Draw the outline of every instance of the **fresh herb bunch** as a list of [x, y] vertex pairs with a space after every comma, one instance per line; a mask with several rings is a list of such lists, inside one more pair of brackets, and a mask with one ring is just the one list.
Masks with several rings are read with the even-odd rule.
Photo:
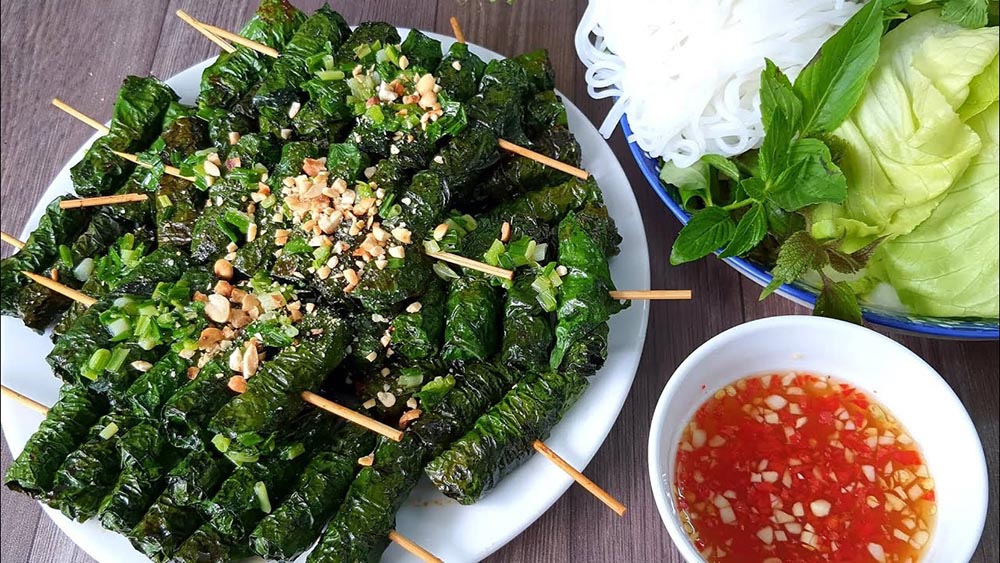
[[[676, 265], [702, 258], [722, 248], [720, 257], [744, 256], [753, 253], [775, 263], [772, 282], [762, 291], [761, 300], [783, 284], [794, 281], [810, 271], [820, 271], [827, 266], [844, 273], [853, 273], [863, 268], [874, 246], [848, 255], [836, 249], [838, 241], [818, 242], [808, 234], [809, 207], [823, 202], [842, 203], [848, 194], [846, 180], [837, 163], [837, 139], [831, 135], [854, 108], [877, 61], [883, 28], [883, 1], [872, 0], [824, 44], [817, 57], [805, 67], [794, 83], [769, 59], [761, 75], [761, 113], [766, 136], [758, 152], [731, 160], [710, 154], [688, 169], [680, 169], [666, 162], [661, 171], [661, 180], [677, 187], [682, 203], [687, 206], [697, 197], [705, 206], [695, 212], [675, 240], [669, 261]], [[823, 285], [814, 313], [859, 322], [862, 314], [853, 293], [844, 282], [834, 282], [821, 273]]]

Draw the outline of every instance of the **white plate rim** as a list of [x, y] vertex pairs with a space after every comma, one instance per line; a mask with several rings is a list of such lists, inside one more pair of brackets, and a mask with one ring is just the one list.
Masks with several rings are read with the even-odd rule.
[[[489, 496], [467, 508], [445, 498], [424, 478], [398, 515], [397, 529], [449, 563], [481, 560], [509, 542], [547, 511], [574, 481], [537, 454], [508, 476]], [[641, 358], [648, 322], [649, 302], [640, 300], [611, 320], [608, 363], [591, 381], [591, 386], [545, 442], [577, 468], [583, 471], [609, 434], [625, 402]], [[648, 248], [639, 207], [620, 162], [587, 118], [560, 92], [569, 114], [570, 127], [581, 144], [585, 167], [595, 176], [605, 195], [605, 201], [623, 236], [622, 253], [612, 260], [612, 273], [622, 289], [649, 289], [650, 272]], [[5, 317], [0, 322], [0, 363], [4, 384], [49, 405], [57, 398], [59, 382], [56, 378], [39, 378], [38, 373], [52, 373], [37, 353], [15, 365], [12, 359], [27, 348], [52, 347], [47, 336], [38, 335], [23, 327], [19, 320]], [[43, 505], [43, 510], [82, 549], [99, 561], [147, 561], [122, 536], [103, 530], [95, 520], [80, 524]], [[13, 455], [18, 455], [42, 418], [22, 405], [7, 402], [0, 415], [0, 423]], [[47, 201], [72, 189], [68, 171], [97, 137], [96, 133], [72, 156], [41, 197], [21, 234], [23, 240], [37, 224]], [[190, 104], [196, 94], [202, 70], [214, 61], [213, 57], [186, 69], [165, 80]], [[385, 552], [382, 562], [418, 561], [394, 544]], [[470, 49], [485, 60], [501, 58], [501, 54], [470, 43]], [[453, 38], [424, 31], [448, 48]], [[403, 37], [409, 28], [398, 28]]]

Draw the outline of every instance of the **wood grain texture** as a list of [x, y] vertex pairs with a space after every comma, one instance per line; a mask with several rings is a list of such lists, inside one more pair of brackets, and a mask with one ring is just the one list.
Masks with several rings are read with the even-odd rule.
[[[2, 104], [0, 108], [2, 229], [16, 234], [55, 173], [91, 132], [47, 105], [55, 95], [103, 121], [109, 117], [113, 97], [124, 74], [150, 72], [165, 78], [217, 53], [216, 49], [172, 15], [180, 7], [195, 17], [233, 30], [249, 17], [256, 4], [253, 0], [218, 2], [183, 0], [131, 2], [127, 0], [21, 1], [0, 0], [2, 19]], [[758, 303], [759, 288], [716, 259], [670, 268], [666, 258], [679, 226], [644, 181], [619, 131], [609, 141], [628, 175], [642, 211], [652, 259], [652, 287], [694, 289], [691, 302], [653, 302], [645, 351], [633, 386], [618, 422], [585, 473], [629, 507], [621, 519], [577, 486], [570, 489], [543, 517], [487, 561], [491, 562], [681, 562], [657, 515], [647, 474], [646, 453], [650, 419], [657, 399], [672, 371], [695, 348], [714, 334], [748, 320], [780, 314], [803, 314], [808, 312], [776, 296]], [[586, 1], [518, 0], [514, 6], [482, 0], [336, 0], [330, 4], [352, 22], [379, 18], [397, 25], [450, 33], [449, 16], [458, 16], [468, 39], [509, 56], [538, 47], [548, 48], [557, 71], [557, 86], [597, 124], [602, 120], [610, 104], [589, 99], [571, 40]], [[985, 446], [992, 484], [998, 482], [1000, 374], [997, 343], [941, 342], [891, 334], [941, 372], [970, 411]], [[60, 532], [34, 502], [4, 489], [0, 494], [2, 505], [2, 562], [78, 562], [92, 561]], [[991, 491], [987, 528], [974, 561], [999, 560], [997, 491]], [[316, 9], [320, 0], [292, 0], [304, 10]], [[4, 441], [1, 467], [8, 468], [11, 456]]]

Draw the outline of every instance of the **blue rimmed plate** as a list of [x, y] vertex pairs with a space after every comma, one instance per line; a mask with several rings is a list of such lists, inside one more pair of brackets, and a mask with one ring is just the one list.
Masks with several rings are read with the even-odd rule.
[[[894, 330], [931, 338], [974, 340], [995, 340], [1000, 338], [1000, 326], [996, 320], [931, 317], [907, 314], [863, 303], [863, 316], [866, 322]], [[629, 141], [629, 147], [639, 167], [649, 184], [677, 219], [686, 224], [691, 217], [671, 195], [664, 184], [660, 181], [657, 161], [649, 156], [635, 142]], [[757, 284], [764, 286], [771, 282], [772, 276], [765, 266], [745, 258], [733, 257], [723, 259], [726, 263]], [[796, 303], [811, 308], [815, 305], [817, 289], [804, 284], [794, 283], [781, 285], [776, 293]], [[620, 121], [626, 139], [633, 133], [624, 114]]]

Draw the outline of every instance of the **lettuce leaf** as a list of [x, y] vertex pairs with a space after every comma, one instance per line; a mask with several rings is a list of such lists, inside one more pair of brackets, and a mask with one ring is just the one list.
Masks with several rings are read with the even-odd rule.
[[982, 141], [983, 147], [957, 182], [927, 219], [909, 233], [886, 243], [874, 256], [869, 268], [869, 275], [892, 284], [902, 302], [914, 313], [935, 316], [997, 318], [1000, 313], [1000, 211], [1000, 105], [996, 101], [968, 122]]
[[982, 148], [979, 136], [964, 122], [959, 112], [975, 88], [976, 98], [968, 113], [985, 104], [979, 98], [989, 86], [986, 80], [977, 80], [996, 58], [1000, 42], [994, 29], [966, 29], [942, 20], [937, 10], [927, 10], [909, 19], [885, 36], [881, 45], [879, 59], [859, 103], [834, 135], [843, 141], [844, 152], [840, 164], [849, 185], [847, 200], [842, 204], [821, 204], [811, 214], [811, 234], [819, 240], [842, 239], [841, 249], [850, 253], [880, 237], [891, 238], [904, 235], [928, 218]]

